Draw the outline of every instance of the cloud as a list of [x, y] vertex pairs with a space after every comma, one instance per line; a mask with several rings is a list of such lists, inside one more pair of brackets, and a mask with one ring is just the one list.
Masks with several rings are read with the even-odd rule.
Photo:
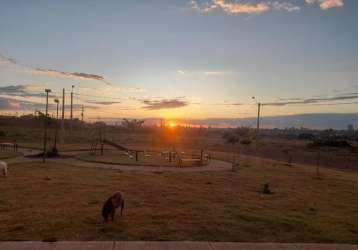
[[206, 3], [203, 7], [200, 7], [197, 1], [191, 1], [191, 4], [192, 8], [198, 10], [202, 12], [209, 12], [215, 10], [221, 10], [227, 13], [236, 14], [242, 14], [244, 13], [249, 14], [256, 13], [254, 14], [259, 14], [268, 11], [270, 8], [268, 4], [264, 2], [261, 2], [256, 4], [244, 3], [232, 2], [228, 2], [225, 0], [212, 0], [211, 4], [210, 2]]
[[332, 8], [343, 7], [344, 5], [344, 0], [306, 0], [306, 3], [311, 4], [319, 4], [320, 8], [324, 10], [330, 9]]
[[[43, 102], [30, 101], [20, 100], [15, 96], [13, 97], [6, 97], [0, 96], [0, 110], [11, 111], [29, 111], [33, 112], [37, 110], [42, 110], [42, 112], [45, 108], [45, 103]], [[50, 111], [55, 111], [57, 107], [57, 106], [53, 101], [49, 101], [48, 107]], [[83, 109], [82, 108], [82, 104], [73, 104], [73, 109], [74, 111]], [[99, 107], [92, 105], [85, 105], [86, 109], [98, 109]], [[64, 109], [69, 110], [70, 109], [70, 105], [66, 104]]]
[[[47, 94], [44, 93], [34, 92], [32, 90], [33, 85], [8, 85], [10, 86], [6, 86], [0, 87], [0, 94], [2, 95], [6, 95], [24, 97], [43, 97]], [[52, 97], [54, 96], [50, 95], [48, 96]]]
[[104, 77], [100, 75], [84, 73], [72, 72], [66, 72], [50, 69], [34, 68], [30, 71], [34, 74], [44, 74], [50, 76], [64, 77], [82, 80], [95, 80], [103, 82], [108, 85], [111, 85], [111, 83], [110, 83], [104, 79]]
[[[32, 111], [42, 109], [46, 108], [45, 107], [45, 105], [41, 103], [37, 103], [35, 102], [18, 100], [13, 98], [0, 97], [0, 110], [13, 111]], [[54, 105], [49, 105], [49, 107], [53, 106], [54, 109], [55, 107]]]
[[309, 104], [313, 104], [325, 102], [332, 102], [346, 100], [354, 100], [358, 99], [358, 94], [356, 93], [351, 93], [349, 94], [336, 96], [332, 97], [314, 98], [302, 99], [298, 98], [294, 98], [290, 100], [284, 101], [272, 102], [266, 103], [262, 103], [263, 106], [286, 106], [290, 105]]
[[283, 2], [277, 1], [273, 2], [269, 1], [262, 1], [258, 3], [251, 3], [237, 2], [225, 0], [212, 0], [201, 5], [195, 0], [189, 2], [191, 8], [195, 10], [203, 13], [207, 13], [216, 10], [220, 10], [226, 13], [237, 15], [242, 14], [261, 14], [268, 11], [272, 10], [281, 11], [286, 11], [291, 12], [300, 10], [300, 7], [291, 3], [287, 2]]
[[272, 3], [272, 8], [279, 11], [286, 11], [290, 12], [299, 11], [301, 8], [298, 6], [288, 2], [280, 2], [276, 1]]
[[235, 74], [235, 72], [229, 71], [194, 71], [176, 70], [177, 74], [185, 76], [201, 75], [204, 76], [215, 76], [217, 77], [222, 76], [226, 76], [230, 75]]
[[0, 64], [16, 64], [16, 60], [2, 55], [1, 53], [0, 55]]
[[168, 109], [179, 108], [184, 107], [189, 105], [190, 104], [186, 101], [182, 100], [178, 98], [179, 99], [171, 99], [155, 100], [151, 100], [145, 99], [147, 100], [142, 100], [143, 104], [147, 105], [142, 108], [144, 108], [150, 110], [155, 110]]
[[122, 102], [116, 101], [85, 101], [88, 103], [93, 104], [106, 105], [104, 106], [108, 105], [119, 104]]
[[4, 55], [0, 54], [0, 64], [12, 64], [28, 69], [25, 71], [27, 71], [33, 74], [43, 74], [48, 76], [57, 77], [63, 77], [76, 79], [81, 80], [93, 80], [102, 82], [106, 84], [107, 85], [113, 85], [105, 79], [104, 76], [99, 75], [95, 74], [84, 73], [74, 72], [68, 72], [51, 69], [37, 68], [32, 66], [20, 64], [15, 59], [3, 56]]
[[[292, 3], [287, 1], [267, 1], [267, 0], [256, 3], [251, 3], [242, 1], [226, 0], [212, 0], [205, 2], [201, 4], [196, 0], [191, 0], [189, 3], [191, 9], [195, 10], [202, 13], [208, 13], [216, 10], [220, 10], [226, 13], [231, 14], [237, 15], [242, 14], [261, 14], [272, 10], [279, 11], [296, 12], [301, 10], [301, 7]], [[322, 10], [325, 10], [344, 6], [344, 0], [304, 0], [308, 4], [318, 4]]]
[[242, 106], [246, 104], [243, 103], [225, 103], [220, 105], [231, 106]]
[[221, 71], [207, 71], [203, 72], [205, 74], [203, 75], [212, 76], [221, 76], [230, 74], [233, 72]]
[[145, 88], [137, 87], [126, 87], [128, 88], [123, 88], [122, 90], [123, 92], [134, 93], [142, 93], [146, 92], [146, 89]]
[[[31, 85], [10, 85], [6, 86], [0, 87], [0, 93], [1, 105], [0, 110], [17, 111], [26, 111], [43, 110], [45, 107], [45, 97], [46, 95], [44, 91], [39, 91], [37, 86]], [[119, 102], [110, 102], [106, 101], [102, 102], [90, 101], [85, 101], [86, 105], [85, 104], [86, 108], [93, 109], [99, 108], [99, 107], [91, 104], [108, 105], [114, 104]], [[53, 100], [49, 100], [49, 109], [52, 110], [56, 109], [56, 104], [53, 103]], [[79, 110], [82, 108], [82, 104], [74, 104], [73, 107], [74, 110]], [[49, 98], [56, 98], [56, 95], [49, 94]], [[66, 109], [70, 108], [70, 104], [66, 104], [65, 107]]]

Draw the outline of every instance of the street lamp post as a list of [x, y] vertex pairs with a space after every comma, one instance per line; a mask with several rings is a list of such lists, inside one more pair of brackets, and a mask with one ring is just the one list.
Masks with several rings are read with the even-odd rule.
[[43, 163], [45, 162], [47, 151], [47, 134], [48, 116], [48, 100], [49, 94], [51, 91], [51, 89], [45, 89], [46, 95], [46, 106], [45, 110], [44, 125], [44, 134], [43, 151]]

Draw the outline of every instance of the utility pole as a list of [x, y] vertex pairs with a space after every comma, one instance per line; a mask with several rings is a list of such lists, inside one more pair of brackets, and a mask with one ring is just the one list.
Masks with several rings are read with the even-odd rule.
[[73, 93], [74, 85], [72, 85], [71, 94], [71, 101], [70, 106], [71, 110], [70, 111], [70, 119], [72, 122], [73, 116]]
[[45, 163], [46, 156], [47, 152], [47, 133], [48, 115], [48, 101], [49, 93], [52, 91], [49, 89], [45, 89], [46, 95], [46, 106], [45, 110], [44, 125], [44, 134], [43, 151], [43, 163]]
[[62, 133], [61, 134], [61, 143], [65, 142], [64, 141], [65, 131], [64, 118], [65, 120], [65, 88], [63, 88], [62, 95], [62, 112], [61, 129]]
[[81, 120], [83, 123], [84, 119], [84, 105], [82, 105], [81, 114]]
[[70, 135], [72, 140], [72, 135], [73, 123], [72, 125], [73, 121], [73, 90], [75, 86], [73, 85], [72, 84], [71, 94], [70, 109]]
[[57, 145], [58, 129], [58, 121], [59, 105], [59, 99], [56, 98], [54, 101], [57, 105], [56, 118], [56, 123], [55, 134], [54, 147], [53, 151], [57, 151], [55, 152], [59, 151], [57, 149]]
[[258, 138], [260, 126], [260, 117], [261, 103], [259, 102], [256, 104], [258, 105], [258, 109], [257, 122], [257, 135], [256, 135]]
[[259, 134], [260, 126], [260, 118], [261, 106], [261, 102], [258, 102], [256, 98], [257, 97], [252, 97], [253, 101], [254, 99], [256, 103], [258, 108], [257, 119], [256, 135], [256, 148], [258, 145]]

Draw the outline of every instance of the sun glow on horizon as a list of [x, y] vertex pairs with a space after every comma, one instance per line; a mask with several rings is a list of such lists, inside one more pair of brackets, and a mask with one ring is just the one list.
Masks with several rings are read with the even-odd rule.
[[170, 123], [169, 121], [169, 126], [170, 128], [174, 128], [178, 126], [177, 125], [175, 122], [171, 121]]

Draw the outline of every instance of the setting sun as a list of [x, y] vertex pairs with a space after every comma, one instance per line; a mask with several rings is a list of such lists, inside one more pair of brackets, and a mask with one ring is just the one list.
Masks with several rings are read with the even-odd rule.
[[169, 122], [169, 126], [170, 128], [174, 128], [178, 125], [174, 122]]

